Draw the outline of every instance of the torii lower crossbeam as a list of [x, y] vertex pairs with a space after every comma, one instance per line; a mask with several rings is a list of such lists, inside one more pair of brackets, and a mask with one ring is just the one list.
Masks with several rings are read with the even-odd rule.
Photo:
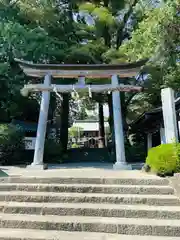
[[111, 92], [116, 91], [129, 92], [133, 91], [134, 92], [139, 92], [143, 90], [144, 89], [140, 86], [127, 85], [121, 84], [117, 84], [117, 86], [113, 86], [112, 84], [100, 85], [88, 85], [84, 84], [68, 85], [51, 85], [47, 86], [44, 84], [28, 84], [30, 85], [25, 85], [24, 87], [21, 91], [22, 95], [27, 96], [29, 92], [49, 91], [52, 92], [55, 90], [58, 92], [65, 93], [76, 91], [79, 92], [89, 92], [89, 91], [97, 93], [101, 93], [110, 91]]

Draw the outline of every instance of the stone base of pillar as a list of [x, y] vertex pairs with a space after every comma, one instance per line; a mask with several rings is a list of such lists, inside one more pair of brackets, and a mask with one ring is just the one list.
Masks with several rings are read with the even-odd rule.
[[44, 170], [48, 169], [48, 165], [46, 164], [38, 164], [40, 165], [30, 164], [32, 165], [29, 165], [25, 168], [29, 169], [36, 170]]
[[118, 162], [117, 162], [113, 165], [113, 169], [116, 170], [132, 170], [132, 166], [129, 164]]

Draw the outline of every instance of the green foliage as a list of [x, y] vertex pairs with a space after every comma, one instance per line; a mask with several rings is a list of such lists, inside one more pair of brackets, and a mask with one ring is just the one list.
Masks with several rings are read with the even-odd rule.
[[[103, 39], [105, 45], [107, 49], [104, 53], [110, 49], [110, 48], [118, 50], [123, 40], [126, 38], [128, 29], [127, 29], [126, 25], [130, 19], [135, 6], [138, 2], [138, 0], [132, 0], [128, 1], [124, 0], [120, 1], [115, 0], [107, 1], [88, 1], [84, 0], [86, 1], [81, 1], [78, 5], [80, 13], [84, 13], [79, 15], [80, 21], [82, 23], [84, 23], [80, 25], [88, 27], [83, 29], [89, 29], [89, 25], [94, 26], [91, 27], [93, 36], [97, 39]], [[89, 41], [86, 42], [89, 44]], [[89, 38], [86, 40], [90, 40]]]
[[55, 162], [59, 163], [63, 162], [62, 157], [62, 149], [60, 144], [54, 140], [52, 139], [46, 139], [45, 143], [44, 154], [44, 161], [47, 163], [57, 163]]
[[[49, 62], [54, 63], [60, 63], [65, 61], [70, 51], [72, 44], [77, 43], [80, 39], [76, 39], [76, 35], [74, 32], [74, 27], [68, 11], [67, 15], [67, 9], [60, 8], [59, 3], [53, 0], [47, 1], [30, 1], [22, 0], [18, 1], [2, 0], [0, 2], [0, 72], [0, 107], [3, 112], [3, 117], [8, 121], [14, 117], [19, 117], [23, 118], [23, 112], [21, 106], [20, 90], [24, 84], [32, 82], [31, 80], [23, 74], [19, 67], [14, 60], [15, 57], [24, 59], [29, 61], [45, 63]], [[38, 98], [35, 94], [33, 98]]]
[[[107, 1], [69, 1], [64, 0], [58, 1], [53, 0], [47, 1], [33, 1], [21, 0], [17, 1], [5, 0], [0, 0], [0, 66], [1, 64], [0, 73], [1, 77], [0, 86], [2, 93], [0, 91], [0, 104], [7, 119], [15, 117], [17, 112], [18, 117], [23, 117], [23, 113], [20, 102], [19, 91], [23, 85], [32, 81], [24, 75], [14, 61], [14, 57], [22, 58], [29, 61], [40, 62], [63, 63], [93, 63], [112, 62], [111, 60], [117, 56], [106, 56], [106, 52], [110, 49], [116, 49], [116, 39], [119, 35], [124, 40], [123, 32], [128, 32], [125, 26], [128, 21], [128, 17], [124, 18], [122, 16], [126, 10], [132, 12], [130, 7], [136, 3], [136, 0], [126, 1], [127, 0], [119, 1], [115, 0]], [[84, 17], [80, 16], [81, 11], [85, 11], [85, 16], [90, 15], [95, 24], [90, 24], [84, 21]], [[74, 12], [77, 16], [77, 21], [74, 21]], [[120, 27], [122, 31], [117, 31]]]
[[166, 44], [165, 38], [169, 37], [172, 41], [172, 35], [167, 37], [167, 30], [168, 30], [167, 26], [173, 22], [176, 16], [176, 5], [175, 0], [171, 0], [166, 3], [162, 4], [158, 7], [144, 12], [145, 16], [139, 24], [137, 30], [132, 33], [132, 37], [130, 41], [126, 41], [121, 48], [120, 51], [129, 56], [130, 60], [136, 60], [138, 59], [156, 57], [156, 61], [163, 57], [168, 46]]
[[74, 127], [69, 128], [69, 137], [76, 138], [80, 137], [79, 136], [82, 132], [83, 128], [79, 127], [81, 128], [77, 127], [74, 126]]
[[[139, 23], [137, 28], [132, 34], [132, 38], [128, 41], [125, 42], [119, 50], [120, 55], [124, 53], [126, 57], [128, 57], [130, 61], [133, 61], [144, 58], [149, 58], [150, 60], [149, 66], [156, 66], [162, 70], [159, 73], [160, 78], [164, 77], [171, 72], [175, 71], [175, 66], [178, 66], [177, 60], [179, 57], [179, 51], [176, 49], [179, 45], [180, 36], [179, 38], [179, 27], [180, 20], [177, 13], [178, 5], [178, 1], [174, 0], [170, 0], [156, 8], [146, 11], [143, 20]], [[166, 85], [168, 82], [166, 78]], [[169, 68], [171, 65], [171, 69]]]
[[89, 2], [84, 2], [86, 3], [82, 3], [79, 7], [79, 10], [82, 11], [86, 11], [90, 13], [92, 13], [96, 7], [95, 5]]
[[9, 165], [16, 164], [20, 163], [22, 158], [25, 147], [24, 140], [24, 132], [19, 127], [12, 125], [0, 125], [0, 163], [5, 165], [5, 164]]
[[87, 13], [91, 14], [94, 20], [97, 24], [99, 23], [105, 25], [109, 25], [109, 26], [113, 25], [115, 21], [114, 16], [113, 16], [111, 11], [106, 7], [101, 6], [90, 3], [84, 3], [79, 6], [80, 11], [85, 11]]
[[180, 144], [162, 144], [149, 150], [148, 155], [146, 160], [146, 164], [150, 166], [152, 171], [158, 174], [165, 175], [167, 175], [178, 171], [179, 169], [179, 159], [178, 152], [180, 148]]
[[103, 43], [102, 40], [91, 40], [87, 43], [89, 44], [78, 44], [71, 47], [66, 57], [66, 61], [68, 62], [79, 63], [89, 63], [87, 64], [94, 63], [98, 63], [102, 62], [102, 56], [101, 56], [106, 50], [106, 48]]
[[79, 148], [79, 145], [75, 143], [73, 144], [72, 144], [71, 148]]
[[[145, 92], [138, 94], [133, 98], [128, 107], [128, 118], [134, 119], [144, 112], [161, 105], [160, 90], [165, 87], [171, 87], [179, 92], [180, 86], [179, 72], [180, 66], [179, 62], [180, 56], [179, 46], [180, 38], [179, 29], [180, 19], [178, 13], [180, 4], [179, 0], [166, 0], [168, 1], [163, 1], [155, 7], [152, 6], [144, 9], [144, 14], [139, 14], [142, 16], [138, 21], [130, 39], [126, 41], [124, 41], [119, 50], [113, 53], [118, 61], [124, 60], [127, 61], [135, 61], [144, 58], [148, 58], [149, 61], [142, 71], [145, 77], [145, 79], [143, 76], [141, 84], [146, 88]], [[142, 6], [146, 3], [140, 0], [136, 7], [137, 12], [142, 11]]]
[[[32, 80], [26, 77], [14, 61], [14, 57], [22, 58], [31, 61], [45, 63], [49, 62], [54, 63], [114, 63], [134, 61], [146, 57], [150, 58], [151, 61], [144, 71], [147, 74], [145, 83], [140, 83], [149, 89], [147, 92], [138, 94], [131, 97], [129, 94], [120, 94], [125, 97], [122, 103], [123, 117], [129, 120], [133, 120], [144, 111], [146, 111], [160, 104], [160, 88], [164, 86], [171, 86], [176, 89], [180, 89], [180, 78], [179, 64], [176, 60], [180, 57], [177, 48], [179, 45], [179, 19], [177, 15], [177, 8], [180, 0], [166, 0], [162, 5], [154, 4], [154, 1], [134, 0], [106, 0], [102, 1], [98, 0], [74, 0], [70, 1], [64, 0], [57, 1], [53, 0], [46, 1], [24, 0], [13, 1], [9, 0], [0, 0], [0, 92], [0, 107], [2, 111], [1, 117], [9, 119], [19, 116], [25, 119], [23, 101], [20, 95], [20, 90], [24, 84], [30, 83]], [[84, 109], [91, 105], [88, 101], [84, 102]], [[34, 105], [31, 111], [36, 111], [39, 107]], [[102, 84], [110, 80], [100, 79]], [[99, 83], [99, 79], [90, 81]], [[33, 105], [33, 100], [28, 104]], [[75, 15], [78, 17], [75, 21]], [[105, 96], [103, 100], [107, 100]]]

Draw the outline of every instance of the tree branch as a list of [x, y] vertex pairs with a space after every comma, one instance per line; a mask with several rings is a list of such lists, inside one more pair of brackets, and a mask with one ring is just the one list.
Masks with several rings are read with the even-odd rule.
[[[127, 107], [131, 101], [137, 93], [137, 91], [135, 94], [135, 92], [131, 94], [125, 103], [126, 109]], [[144, 77], [143, 72], [141, 75], [140, 73], [137, 79], [136, 79], [134, 84], [136, 85], [138, 82], [140, 78], [140, 77]]]
[[116, 46], [117, 51], [121, 45], [123, 40], [124, 40], [123, 33], [124, 28], [129, 19], [129, 18], [133, 11], [133, 7], [138, 3], [138, 0], [134, 0], [132, 4], [130, 5], [129, 9], [124, 16], [123, 21], [120, 27], [118, 28], [117, 33]]
[[108, 7], [109, 3], [109, 0], [104, 0], [104, 7]]
[[127, 107], [131, 101], [137, 93], [132, 93], [126, 101], [125, 104]]

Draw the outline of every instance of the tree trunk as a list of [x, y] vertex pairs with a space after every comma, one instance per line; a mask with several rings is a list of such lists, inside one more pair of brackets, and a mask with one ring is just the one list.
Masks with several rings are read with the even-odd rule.
[[64, 154], [67, 150], [68, 140], [68, 133], [69, 117], [69, 94], [65, 93], [64, 95], [63, 93], [63, 100], [61, 108], [61, 119], [60, 136], [60, 142], [62, 149], [62, 150]]
[[124, 15], [122, 24], [118, 27], [116, 37], [116, 50], [118, 50], [120, 46], [121, 46], [123, 41], [125, 38], [124, 30], [125, 26], [127, 23], [133, 11], [133, 7], [136, 6], [137, 2], [138, 4], [138, 0], [134, 0], [131, 4], [128, 10], [125, 15]]
[[99, 110], [99, 146], [100, 148], [104, 148], [105, 146], [105, 135], [104, 120], [103, 105], [103, 104], [99, 102], [99, 106], [98, 104]]

